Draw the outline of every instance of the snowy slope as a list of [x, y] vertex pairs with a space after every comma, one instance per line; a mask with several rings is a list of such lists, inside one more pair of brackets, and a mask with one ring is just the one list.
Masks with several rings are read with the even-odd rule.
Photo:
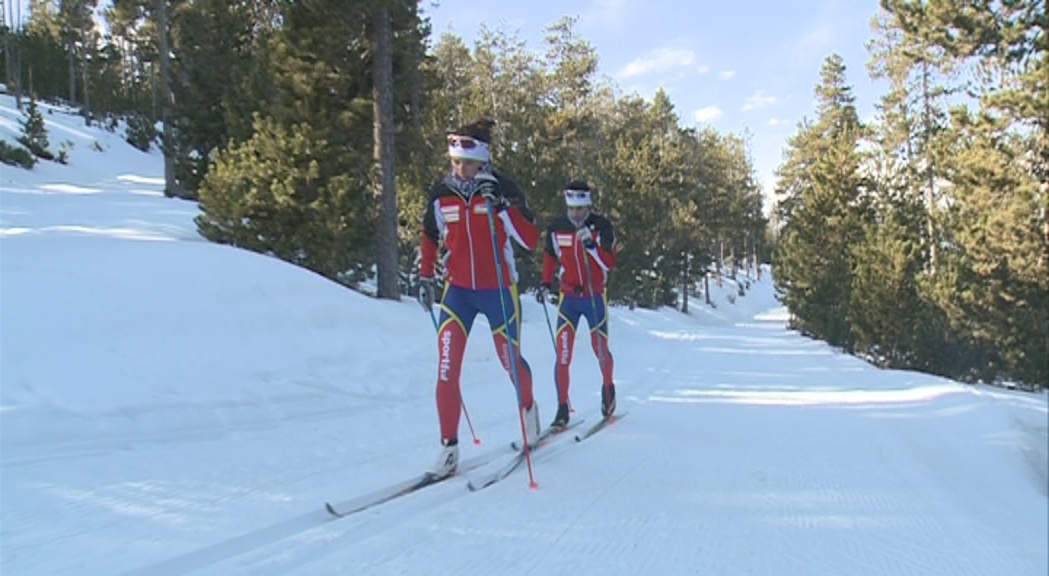
[[[4, 575], [72, 574], [212, 575], [475, 574], [1045, 575], [1049, 570], [1049, 490], [1047, 486], [1047, 397], [960, 384], [911, 372], [881, 370], [786, 330], [766, 276], [732, 306], [733, 284], [716, 293], [717, 311], [696, 305], [688, 317], [671, 310], [612, 310], [611, 323], [621, 411], [630, 415], [581, 445], [564, 437], [534, 456], [538, 489], [530, 490], [524, 470], [479, 494], [465, 490], [468, 475], [346, 519], [329, 519], [321, 504], [358, 498], [416, 474], [436, 456], [435, 345], [430, 318], [408, 297], [399, 303], [372, 300], [275, 259], [201, 241], [194, 229], [195, 204], [162, 198], [161, 161], [58, 112], [46, 116], [51, 133], [75, 134], [104, 148], [76, 144], [68, 167], [44, 162], [31, 172], [0, 165], [0, 569]], [[463, 458], [500, 451], [519, 434], [512, 390], [481, 319], [472, 334], [464, 368], [464, 398], [482, 444], [473, 446], [463, 421]], [[526, 296], [524, 342], [544, 423], [554, 416], [553, 349], [542, 308]], [[578, 347], [573, 373], [574, 418], [595, 422], [599, 402], [597, 361], [586, 345]], [[18, 116], [10, 99], [0, 96], [0, 137], [13, 140]]]

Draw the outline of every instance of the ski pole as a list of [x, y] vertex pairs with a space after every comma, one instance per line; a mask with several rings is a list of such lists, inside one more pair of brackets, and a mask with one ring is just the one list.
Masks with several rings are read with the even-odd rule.
[[[605, 361], [605, 356], [604, 351], [607, 344], [607, 332], [605, 336], [605, 342], [601, 342], [601, 324], [606, 324], [606, 331], [607, 329], [608, 314], [606, 305], [605, 316], [598, 324], [596, 328], [598, 336], [598, 351], [599, 363], [602, 379], [602, 388], [604, 385]], [[584, 257], [583, 261], [591, 303], [593, 317], [597, 319], [597, 311], [596, 300], [593, 288], [592, 278], [592, 274], [590, 270], [589, 262], [586, 257], [589, 253], [584, 244]], [[594, 251], [598, 250], [595, 246]], [[595, 256], [591, 255], [592, 259]]]
[[556, 339], [547, 308], [545, 297], [542, 303], [542, 305], [548, 329], [555, 352], [555, 355], [557, 350]]
[[523, 447], [529, 475], [529, 484], [530, 488], [536, 488], [537, 484], [535, 480], [531, 456], [531, 447], [528, 441], [523, 411], [521, 409], [521, 395], [518, 372], [512, 337], [510, 331], [510, 322], [506, 304], [503, 293], [503, 277], [497, 242], [497, 231], [495, 226], [494, 211], [491, 201], [486, 198], [487, 212], [493, 251], [493, 256], [499, 285], [498, 290], [500, 304], [503, 314], [508, 346], [508, 352], [511, 369], [511, 374], [516, 393], [519, 418], [523, 441]]

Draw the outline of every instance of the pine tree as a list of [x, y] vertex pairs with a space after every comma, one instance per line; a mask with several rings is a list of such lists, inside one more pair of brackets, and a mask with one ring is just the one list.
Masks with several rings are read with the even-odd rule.
[[847, 349], [852, 347], [852, 336], [848, 321], [851, 285], [850, 270], [850, 247], [858, 241], [866, 215], [861, 202], [863, 179], [859, 171], [858, 141], [862, 134], [850, 86], [846, 84], [844, 63], [840, 56], [830, 55], [821, 68], [821, 82], [816, 86], [817, 116], [815, 123], [803, 125], [791, 141], [786, 164], [781, 168], [778, 190], [788, 195], [780, 212], [783, 224], [774, 272], [785, 303], [794, 317], [798, 328]]
[[908, 187], [924, 196], [926, 237], [924, 248], [930, 274], [936, 275], [937, 255], [942, 240], [937, 221], [942, 201], [937, 184], [942, 178], [943, 172], [936, 154], [937, 140], [943, 137], [947, 119], [945, 99], [957, 90], [941, 83], [952, 75], [956, 62], [934, 41], [940, 31], [931, 25], [931, 7], [924, 3], [916, 3], [905, 0], [883, 0], [881, 12], [872, 25], [878, 35], [868, 45], [873, 54], [869, 67], [873, 78], [884, 78], [890, 80], [890, 90], [883, 97], [879, 107], [882, 112], [881, 145], [892, 147], [899, 160], [899, 166], [908, 180]]
[[54, 160], [54, 155], [49, 149], [48, 135], [43, 118], [36, 103], [36, 98], [30, 98], [26, 107], [23, 111], [23, 118], [21, 122], [22, 132], [18, 139], [34, 156], [47, 160]]
[[211, 241], [234, 245], [277, 257], [315, 271], [331, 279], [352, 285], [367, 275], [370, 230], [357, 227], [353, 224], [362, 220], [367, 206], [354, 201], [354, 190], [364, 189], [364, 182], [352, 182], [349, 177], [325, 170], [323, 159], [331, 156], [333, 147], [308, 124], [300, 124], [286, 130], [277, 122], [259, 117], [256, 122], [255, 136], [243, 144], [232, 144], [220, 153], [200, 189], [201, 214], [196, 219], [200, 233]]
[[951, 138], [945, 142], [942, 157], [947, 159], [945, 178], [951, 183], [953, 200], [946, 244], [951, 275], [929, 289], [951, 323], [951, 337], [959, 349], [955, 370], [986, 381], [1005, 378], [1049, 386], [1049, 272], [1049, 223], [1047, 219], [1049, 167], [1049, 40], [1044, 1], [1020, 0], [1013, 2], [977, 2], [970, 0], [943, 0], [929, 5], [927, 24], [931, 43], [977, 72], [969, 76], [966, 90], [978, 99], [978, 111], [961, 105], [952, 112]]
[[861, 241], [851, 246], [851, 287], [848, 320], [857, 351], [884, 365], [928, 370], [934, 367], [930, 364], [925, 343], [936, 340], [936, 323], [930, 319], [935, 315], [925, 304], [918, 284], [923, 271], [922, 238], [923, 206], [905, 191], [889, 190], [881, 194], [884, 200], [876, 220], [866, 225]]

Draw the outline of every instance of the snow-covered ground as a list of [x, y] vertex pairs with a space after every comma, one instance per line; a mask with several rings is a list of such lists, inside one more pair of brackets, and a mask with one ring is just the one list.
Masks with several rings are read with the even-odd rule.
[[[481, 493], [465, 490], [470, 474], [347, 518], [334, 521], [322, 503], [353, 501], [420, 472], [437, 455], [436, 346], [431, 320], [412, 299], [378, 302], [275, 259], [205, 242], [194, 231], [195, 204], [162, 198], [161, 157], [132, 149], [119, 138], [57, 111], [45, 116], [54, 149], [66, 138], [74, 143], [68, 167], [44, 161], [31, 172], [0, 164], [0, 570], [5, 575], [245, 575], [416, 574], [460, 576], [502, 574], [926, 575], [1043, 576], [1048, 573], [1047, 396], [968, 386], [918, 373], [880, 370], [786, 329], [766, 276], [733, 305], [731, 282], [716, 293], [717, 311], [693, 303], [693, 314], [614, 308], [610, 316], [621, 411], [630, 415], [582, 444], [566, 436], [534, 454], [537, 489], [530, 489], [524, 469]], [[481, 319], [470, 341], [464, 372], [464, 398], [482, 444], [473, 446], [464, 420], [463, 459], [497, 451], [501, 463], [519, 432], [512, 389]], [[554, 416], [553, 348], [542, 308], [525, 296], [524, 352], [533, 369], [544, 424]], [[597, 361], [586, 345], [577, 346], [572, 392], [576, 419], [596, 422], [599, 402]], [[0, 137], [13, 142], [19, 117], [9, 97], [0, 97]]]

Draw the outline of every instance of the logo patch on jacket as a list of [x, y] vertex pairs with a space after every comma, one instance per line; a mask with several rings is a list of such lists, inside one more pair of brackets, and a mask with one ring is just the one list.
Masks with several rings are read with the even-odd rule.
[[486, 203], [479, 203], [474, 205], [473, 210], [475, 214], [487, 214], [488, 210]]
[[443, 217], [446, 222], [458, 222], [460, 218], [460, 214], [459, 207], [455, 205], [448, 206], [441, 206], [441, 212]]
[[556, 234], [557, 245], [561, 247], [571, 247], [573, 242], [574, 234]]

